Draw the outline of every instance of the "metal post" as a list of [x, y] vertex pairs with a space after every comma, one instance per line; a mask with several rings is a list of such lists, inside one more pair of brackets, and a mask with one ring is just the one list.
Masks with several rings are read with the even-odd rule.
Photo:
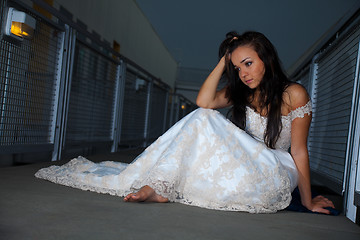
[[[56, 87], [54, 99], [54, 104], [52, 124], [51, 131], [50, 141], [53, 143], [58, 142], [59, 140], [59, 128], [57, 124], [58, 115], [61, 115], [61, 111], [58, 110], [63, 108], [63, 104], [62, 100], [64, 96], [63, 88], [64, 90], [64, 79], [62, 73], [63, 67], [63, 63], [65, 44], [65, 37], [66, 33], [62, 31], [61, 37], [60, 44], [59, 42], [60, 47], [58, 53], [57, 64], [56, 83]], [[56, 148], [56, 151], [55, 150], [56, 145], [54, 143], [54, 153], [60, 149]], [[67, 28], [65, 31], [69, 31]]]
[[120, 65], [118, 65], [117, 74], [117, 82], [116, 93], [114, 111], [113, 139], [113, 143], [111, 152], [116, 152], [118, 151], [118, 147], [121, 139], [122, 121], [123, 111], [124, 98], [125, 86], [126, 64], [122, 61], [120, 61]]
[[8, 98], [7, 98], [9, 82], [9, 75], [11, 72], [11, 61], [12, 55], [13, 45], [10, 45], [9, 52], [7, 59], [7, 64], [5, 77], [4, 92], [3, 96], [1, 100], [0, 119], [0, 139], [3, 143], [4, 140], [1, 136], [4, 131], [4, 124], [1, 123], [5, 123], [5, 116], [7, 101]]
[[148, 136], [149, 126], [151, 114], [150, 112], [151, 100], [152, 94], [153, 80], [150, 80], [148, 83], [147, 95], [146, 110], [145, 116], [144, 137], [143, 147], [145, 147], [147, 146]]
[[167, 90], [166, 93], [165, 105], [164, 112], [164, 117], [163, 128], [162, 132], [163, 134], [166, 130], [166, 126], [168, 114], [167, 115], [168, 109], [168, 103], [169, 93]]
[[176, 98], [176, 106], [175, 104], [176, 111], [176, 115], [174, 124], [179, 120], [180, 104], [181, 99], [180, 99], [179, 95], [175, 94]]
[[356, 186], [356, 174], [360, 174], [355, 170], [357, 169], [359, 153], [360, 141], [360, 124], [358, 120], [360, 119], [360, 107], [359, 103], [360, 91], [359, 75], [360, 65], [360, 40], [358, 46], [358, 50], [354, 82], [352, 104], [350, 117], [349, 130], [348, 135], [346, 157], [343, 182], [344, 206], [345, 213], [348, 218], [354, 222], [355, 222], [356, 218], [356, 214], [357, 208], [354, 203], [355, 190]]
[[76, 35], [74, 30], [67, 25], [65, 25], [65, 33], [63, 49], [64, 55], [63, 55], [61, 72], [62, 72], [61, 76], [59, 94], [59, 104], [57, 113], [57, 117], [55, 130], [54, 143], [54, 148], [52, 156], [52, 161], [60, 160], [63, 147], [65, 143], [67, 116], [69, 104], [70, 94], [72, 75], [73, 66], [75, 51], [75, 47]]
[[175, 94], [171, 93], [171, 100], [172, 98], [171, 105], [170, 116], [169, 123], [169, 127], [168, 125], [169, 129], [173, 124], [174, 112], [174, 102], [175, 100], [174, 95]]

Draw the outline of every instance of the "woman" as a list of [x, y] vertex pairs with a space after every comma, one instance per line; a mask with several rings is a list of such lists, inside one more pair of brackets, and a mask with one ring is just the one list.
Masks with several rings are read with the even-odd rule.
[[[83, 189], [123, 196], [125, 201], [130, 202], [148, 201], [159, 202], [171, 201], [213, 209], [254, 212], [274, 212], [286, 208], [290, 203], [292, 191], [298, 184], [303, 205], [311, 211], [329, 213], [324, 207], [333, 207], [332, 202], [322, 196], [311, 199], [308, 152], [306, 143], [311, 117], [311, 105], [305, 89], [299, 85], [289, 82], [282, 70], [274, 47], [264, 35], [256, 32], [248, 32], [240, 35], [231, 32], [220, 46], [220, 61], [204, 83], [199, 92], [197, 103], [200, 108], [189, 114], [175, 125], [151, 145], [129, 165], [111, 162], [96, 164], [80, 157], [61, 167], [55, 166], [40, 170], [35, 176], [58, 183]], [[213, 109], [232, 106], [232, 123]], [[218, 84], [225, 72], [228, 80], [226, 87], [217, 92]], [[287, 151], [291, 141], [291, 156]]]

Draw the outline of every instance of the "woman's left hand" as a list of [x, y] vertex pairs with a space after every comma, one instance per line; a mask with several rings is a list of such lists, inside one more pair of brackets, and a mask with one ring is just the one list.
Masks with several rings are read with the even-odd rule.
[[314, 212], [324, 213], [326, 214], [330, 214], [330, 211], [324, 208], [329, 207], [335, 208], [335, 207], [332, 201], [328, 199], [323, 196], [319, 195], [312, 199], [311, 204], [311, 205], [308, 209]]

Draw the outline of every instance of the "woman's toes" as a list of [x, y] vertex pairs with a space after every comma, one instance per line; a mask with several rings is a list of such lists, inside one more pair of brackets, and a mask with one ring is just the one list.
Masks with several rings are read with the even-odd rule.
[[134, 193], [130, 193], [132, 194], [128, 194], [125, 198], [124, 196], [124, 201], [132, 201], [134, 199], [134, 195], [137, 195]]
[[139, 191], [135, 193], [131, 193], [124, 197], [124, 201], [129, 202], [141, 202], [145, 201], [150, 202], [160, 202], [165, 203], [163, 202], [168, 202], [168, 199], [161, 196], [155, 193], [155, 191], [150, 187], [146, 185], [147, 186], [142, 187]]

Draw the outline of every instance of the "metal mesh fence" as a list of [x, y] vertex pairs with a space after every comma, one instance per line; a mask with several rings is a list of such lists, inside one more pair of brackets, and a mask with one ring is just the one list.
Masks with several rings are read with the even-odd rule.
[[117, 67], [116, 63], [98, 53], [79, 41], [76, 44], [75, 54], [73, 75], [71, 87], [66, 137], [66, 144], [85, 142], [111, 141], [114, 107], [115, 91]]
[[122, 128], [121, 132], [120, 145], [131, 146], [137, 146], [142, 144], [145, 140], [145, 133], [146, 111], [149, 82], [141, 78], [135, 73], [129, 69], [127, 69], [126, 74], [125, 86], [124, 101], [123, 111], [122, 118]]
[[183, 96], [178, 94], [172, 94], [171, 97], [171, 101], [168, 105], [172, 107], [169, 107], [168, 112], [168, 125], [166, 126], [170, 127], [178, 121], [189, 113], [197, 108], [197, 105], [191, 102]]
[[[2, 37], [0, 44], [0, 149], [5, 154], [20, 153], [27, 153], [31, 147], [36, 145], [40, 146], [31, 150], [39, 153], [53, 151], [52, 159], [56, 160], [62, 156], [70, 157], [80, 153], [90, 152], [98, 145], [105, 146], [106, 150], [111, 143], [113, 152], [122, 147], [132, 147], [145, 146], [162, 134], [166, 128], [171, 126], [189, 111], [188, 103], [183, 97], [173, 96], [176, 105], [171, 105], [169, 99], [169, 87], [132, 61], [114, 52], [102, 38], [85, 30], [82, 26], [63, 24], [61, 18], [67, 15], [57, 14], [51, 8], [50, 15], [44, 8], [39, 15], [37, 9], [21, 4], [20, 9], [27, 9], [28, 13], [36, 19], [36, 27], [34, 37], [29, 40], [17, 41]], [[7, 4], [7, 0], [0, 0], [2, 12]], [[59, 24], [52, 19], [58, 19]], [[48, 146], [45, 151], [44, 145]]]
[[159, 87], [160, 86], [153, 85], [152, 91], [151, 93], [151, 97], [150, 116], [148, 134], [148, 139], [153, 140], [162, 134], [164, 129], [164, 124], [166, 120], [165, 117], [165, 112], [167, 101], [167, 91]]
[[59, 44], [61, 37], [61, 33], [38, 19], [33, 40], [26, 40], [16, 43], [11, 43], [3, 38], [0, 43], [0, 131], [0, 145], [29, 144], [47, 144], [53, 142], [54, 112], [55, 108], [54, 103], [55, 97], [58, 62]]

